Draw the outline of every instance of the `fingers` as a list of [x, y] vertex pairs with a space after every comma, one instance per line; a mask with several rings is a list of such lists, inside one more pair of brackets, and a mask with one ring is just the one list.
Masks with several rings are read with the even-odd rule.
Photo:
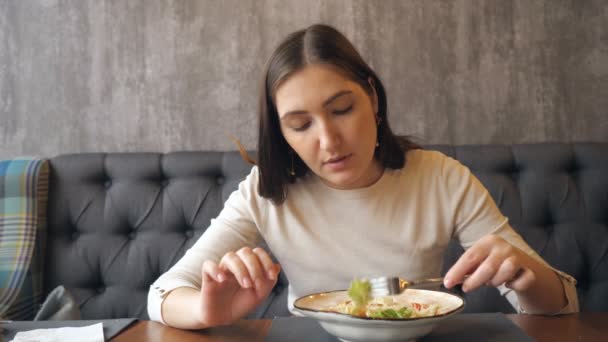
[[[444, 276], [444, 286], [447, 288], [451, 288], [456, 285], [464, 282], [465, 275], [469, 274], [478, 268], [479, 265], [484, 261], [491, 251], [491, 241], [486, 241], [483, 239], [480, 240], [463, 253], [463, 254]], [[470, 276], [469, 278], [466, 280], [470, 280]]]
[[496, 273], [488, 283], [490, 285], [496, 287], [501, 285], [516, 278], [523, 269], [521, 264], [515, 256], [510, 256], [503, 260], [498, 269]]
[[480, 287], [485, 284], [490, 283], [497, 274], [502, 264], [503, 258], [499, 255], [494, 254], [490, 254], [477, 268], [463, 284], [462, 289], [465, 293], [476, 289]]
[[245, 288], [249, 288], [253, 286], [253, 284], [247, 267], [241, 257], [234, 252], [228, 252], [221, 260], [219, 266], [229, 271], [234, 276], [241, 287]]
[[508, 287], [518, 291], [523, 291], [527, 289], [533, 284], [536, 279], [535, 273], [525, 266], [519, 261], [518, 257], [512, 255], [505, 258], [501, 255], [491, 254], [475, 271], [463, 284], [463, 291], [468, 292], [476, 289], [485, 284], [489, 286], [497, 287], [504, 284]]
[[252, 282], [252, 285], [258, 282], [260, 278], [265, 278], [266, 274], [259, 259], [258, 255], [253, 252], [251, 248], [245, 247], [238, 250], [236, 254], [240, 257], [246, 267], [249, 274], [249, 278]]
[[529, 288], [535, 282], [536, 277], [533, 271], [526, 267], [525, 255], [507, 242], [496, 236], [490, 235], [481, 239], [464, 253], [445, 276], [444, 285], [449, 288], [462, 281], [467, 273], [473, 273], [463, 282], [462, 289], [465, 293], [476, 289], [484, 285], [497, 287], [503, 284], [517, 291], [523, 291]]
[[272, 259], [264, 249], [258, 247], [253, 249], [253, 253], [257, 255], [262, 265], [264, 271], [267, 278], [271, 280], [276, 280], [278, 276], [280, 269], [278, 265], [274, 263]]
[[203, 282], [215, 281], [221, 283], [226, 279], [226, 275], [222, 269], [213, 261], [208, 260], [203, 263], [202, 272]]
[[518, 273], [513, 280], [506, 282], [507, 287], [519, 292], [525, 291], [529, 289], [533, 284], [536, 280], [536, 276], [534, 272], [527, 268], [522, 268], [523, 271]]
[[271, 280], [276, 280], [279, 270], [277, 265], [275, 265], [269, 255], [261, 248], [252, 249], [248, 247], [244, 247], [235, 252], [230, 252], [225, 255], [220, 262], [220, 268], [224, 268], [233, 274], [240, 286], [244, 288], [252, 288], [256, 286], [261, 286], [264, 281]]

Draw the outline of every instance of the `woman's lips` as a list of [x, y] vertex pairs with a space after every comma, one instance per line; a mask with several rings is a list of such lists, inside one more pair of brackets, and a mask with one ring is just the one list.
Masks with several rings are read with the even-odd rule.
[[328, 167], [333, 171], [338, 171], [344, 169], [351, 158], [352, 154], [347, 155], [336, 158], [334, 158], [324, 162], [324, 166]]

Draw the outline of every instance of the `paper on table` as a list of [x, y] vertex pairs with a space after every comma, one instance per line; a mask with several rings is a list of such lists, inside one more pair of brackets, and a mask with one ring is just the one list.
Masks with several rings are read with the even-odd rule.
[[13, 342], [29, 342], [33, 341], [42, 342], [104, 342], [103, 326], [101, 322], [93, 325], [82, 327], [68, 327], [45, 329], [39, 329], [21, 332], [17, 333], [12, 341]]

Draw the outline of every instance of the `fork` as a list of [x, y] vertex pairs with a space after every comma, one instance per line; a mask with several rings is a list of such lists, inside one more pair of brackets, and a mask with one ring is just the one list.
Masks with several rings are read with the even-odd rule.
[[[413, 281], [404, 280], [398, 277], [378, 277], [370, 279], [371, 291], [371, 297], [380, 297], [392, 295], [398, 295], [408, 288], [415, 288], [419, 289], [432, 288], [442, 284], [443, 284], [444, 277], [422, 279]], [[465, 275], [463, 281], [467, 279], [470, 275]]]

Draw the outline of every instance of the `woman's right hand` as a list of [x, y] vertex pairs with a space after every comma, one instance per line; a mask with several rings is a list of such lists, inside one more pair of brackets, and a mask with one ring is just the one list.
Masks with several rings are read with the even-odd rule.
[[280, 270], [280, 265], [274, 263], [268, 254], [264, 249], [244, 247], [235, 252], [230, 252], [223, 256], [218, 265], [212, 261], [205, 261], [202, 268], [202, 284], [199, 296], [199, 303], [196, 307], [195, 315], [203, 326], [216, 326], [230, 324], [243, 317], [256, 308], [269, 294], [277, 281]]

